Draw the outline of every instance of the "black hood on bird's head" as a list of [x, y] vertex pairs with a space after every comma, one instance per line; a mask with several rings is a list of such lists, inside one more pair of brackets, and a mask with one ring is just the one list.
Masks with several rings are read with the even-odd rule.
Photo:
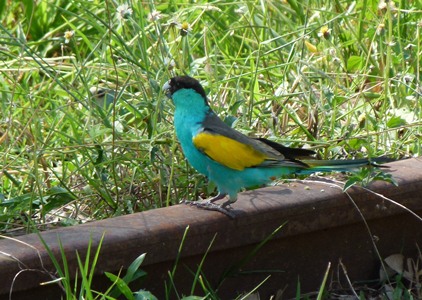
[[207, 99], [206, 96], [205, 91], [199, 82], [199, 81], [191, 77], [187, 76], [178, 76], [171, 78], [163, 87], [163, 91], [164, 91], [167, 97], [172, 98], [173, 94], [177, 91], [181, 89], [192, 89], [202, 96], [204, 99], [205, 103], [207, 103]]

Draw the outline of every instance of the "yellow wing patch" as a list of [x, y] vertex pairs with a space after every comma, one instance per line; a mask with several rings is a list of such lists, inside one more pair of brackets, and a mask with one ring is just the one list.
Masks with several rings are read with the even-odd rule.
[[267, 157], [266, 155], [256, 150], [250, 146], [224, 136], [205, 133], [199, 133], [193, 138], [193, 142], [196, 147], [197, 148], [215, 161], [229, 168], [237, 170], [243, 170], [243, 169], [261, 164]]

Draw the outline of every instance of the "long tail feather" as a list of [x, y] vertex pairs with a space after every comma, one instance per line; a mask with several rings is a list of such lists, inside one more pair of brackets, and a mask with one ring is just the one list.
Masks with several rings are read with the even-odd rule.
[[376, 158], [367, 159], [345, 160], [302, 160], [303, 163], [307, 164], [310, 168], [299, 171], [302, 174], [306, 174], [316, 172], [329, 172], [334, 171], [338, 172], [355, 171], [360, 168], [368, 166], [379, 167], [388, 167], [381, 164], [392, 160], [388, 158], [384, 157], [378, 157]]

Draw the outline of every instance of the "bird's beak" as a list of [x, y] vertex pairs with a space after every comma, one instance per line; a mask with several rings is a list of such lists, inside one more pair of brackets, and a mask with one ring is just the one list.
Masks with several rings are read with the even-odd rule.
[[170, 80], [168, 81], [163, 85], [162, 90], [168, 98], [171, 98], [171, 91]]

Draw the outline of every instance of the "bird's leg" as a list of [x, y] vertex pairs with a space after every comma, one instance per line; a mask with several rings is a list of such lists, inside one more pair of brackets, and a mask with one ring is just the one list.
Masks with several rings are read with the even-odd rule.
[[222, 204], [221, 205], [222, 208], [226, 208], [226, 207], [231, 205], [232, 204], [237, 201], [237, 196], [233, 197], [229, 197], [228, 201], [227, 201]]
[[218, 193], [216, 196], [202, 200], [194, 201], [185, 200], [182, 202], [181, 203], [189, 204], [193, 205], [204, 204], [209, 204], [222, 199], [226, 197], [228, 195], [225, 193]]
[[205, 204], [209, 204], [222, 199], [228, 195], [225, 193], [219, 193], [215, 196], [207, 199], [196, 201], [184, 200], [179, 203], [181, 203], [194, 205]]
[[218, 193], [217, 195], [209, 199], [205, 200], [205, 202], [209, 202], [212, 203], [221, 199], [225, 198], [228, 195], [225, 193]]

